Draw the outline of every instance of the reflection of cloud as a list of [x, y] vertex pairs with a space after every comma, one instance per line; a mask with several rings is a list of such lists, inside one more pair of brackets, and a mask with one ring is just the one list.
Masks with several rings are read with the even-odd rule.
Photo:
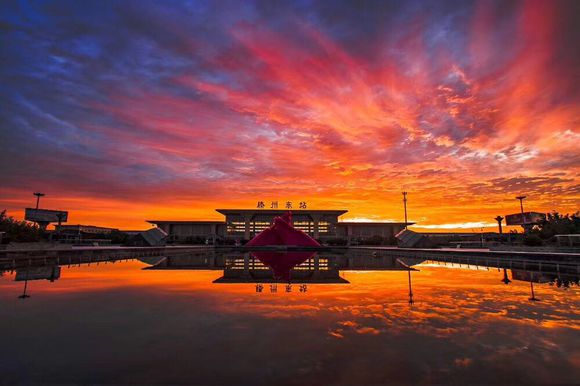
[[328, 332], [330, 336], [332, 336], [338, 339], [340, 339], [344, 338], [344, 334], [343, 336], [341, 333], [342, 330], [338, 329], [336, 330], [331, 330]]
[[[501, 273], [496, 270], [449, 270], [443, 267], [422, 266], [421, 271], [412, 273], [416, 304], [408, 306], [407, 272], [344, 272], [351, 285], [311, 285], [307, 293], [256, 293], [253, 285], [217, 285], [210, 282], [222, 273], [218, 271], [142, 271], [142, 263], [130, 262], [87, 267], [63, 268], [61, 279], [55, 282], [37, 281], [28, 284], [33, 298], [25, 304], [15, 298], [23, 288], [8, 274], [0, 279], [0, 328], [10, 328], [12, 338], [0, 344], [0, 368], [5, 382], [16, 383], [25, 374], [27, 383], [41, 382], [49, 371], [55, 383], [86, 383], [90, 381], [132, 383], [205, 383], [235, 384], [242, 378], [247, 383], [311, 383], [383, 384], [387, 381], [399, 383], [472, 383], [474, 378], [483, 383], [525, 383], [574, 382], [577, 377], [578, 348], [576, 343], [580, 325], [576, 286], [568, 290], [538, 284], [535, 288], [542, 302], [528, 302], [528, 283], [515, 281], [508, 286], [500, 283]], [[223, 358], [233, 358], [224, 371]], [[42, 339], [29, 331], [40, 331]]]
[[466, 367], [472, 365], [473, 361], [472, 359], [468, 358], [457, 358], [456, 360], [455, 358], [454, 364], [458, 367]]
[[380, 333], [381, 332], [377, 329], [370, 327], [360, 327], [362, 328], [357, 328], [355, 331], [359, 334], [363, 334], [376, 335]]

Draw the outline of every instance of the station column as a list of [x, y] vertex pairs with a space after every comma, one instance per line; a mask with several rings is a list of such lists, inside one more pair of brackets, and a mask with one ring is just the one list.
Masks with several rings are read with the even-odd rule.
[[244, 238], [245, 240], [249, 240], [250, 238], [251, 224], [252, 214], [244, 214], [245, 225]]
[[317, 213], [313, 213], [312, 212], [311, 217], [313, 221], [313, 238], [318, 239], [319, 237], [319, 224], [321, 217], [321, 215]]

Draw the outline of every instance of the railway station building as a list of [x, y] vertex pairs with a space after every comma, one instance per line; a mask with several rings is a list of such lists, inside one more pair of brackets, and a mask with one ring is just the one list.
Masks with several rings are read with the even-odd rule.
[[[164, 231], [169, 235], [169, 242], [178, 243], [202, 243], [206, 241], [210, 243], [249, 240], [272, 224], [274, 218], [283, 215], [288, 210], [280, 209], [215, 209], [219, 213], [225, 216], [223, 221], [201, 221], [197, 220], [185, 221], [159, 220], [146, 220]], [[349, 211], [341, 209], [318, 210], [302, 209], [300, 210], [292, 210], [292, 216], [294, 227], [323, 242], [340, 239], [349, 244], [375, 237], [379, 237], [387, 242], [394, 241], [394, 236], [405, 227], [404, 222], [340, 222], [338, 218]]]

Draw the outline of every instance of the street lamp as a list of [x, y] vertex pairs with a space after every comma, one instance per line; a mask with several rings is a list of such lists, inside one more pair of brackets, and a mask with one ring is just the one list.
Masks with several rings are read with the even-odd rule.
[[504, 218], [502, 216], [498, 216], [495, 218], [493, 218], [497, 221], [499, 230], [499, 233], [501, 236], [502, 232], [502, 222]]
[[519, 195], [521, 196], [514, 197], [520, 201], [521, 212], [522, 216], [522, 218], [524, 213], [523, 204], [523, 200], [528, 196]]
[[32, 194], [37, 197], [36, 205], [36, 209], [40, 208], [39, 207], [39, 203], [40, 197], [45, 196], [45, 194], [44, 193], [36, 192]]
[[526, 233], [529, 231], [526, 226], [526, 221], [524, 213], [523, 202], [524, 198], [525, 200], [527, 196], [521, 195], [516, 197], [515, 198], [520, 201], [521, 214], [522, 220], [522, 226], [524, 230], [524, 233]]

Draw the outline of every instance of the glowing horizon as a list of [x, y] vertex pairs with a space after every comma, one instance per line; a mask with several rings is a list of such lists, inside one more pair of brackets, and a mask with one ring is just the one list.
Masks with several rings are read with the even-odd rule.
[[340, 220], [403, 221], [401, 190], [409, 191], [409, 219], [423, 229], [455, 230], [495, 226], [494, 216], [520, 212], [516, 195], [526, 194], [526, 211], [573, 213], [580, 209], [580, 101], [579, 2], [563, 1], [417, 1], [386, 3], [308, 2], [294, 3], [246, 2], [225, 6], [219, 2], [174, 2], [170, 8], [158, 2], [8, 3], [1, 6], [2, 40], [0, 135], [0, 209], [21, 220], [24, 208], [34, 206], [33, 191], [45, 192], [40, 207], [69, 210], [69, 222], [130, 229], [146, 229], [145, 219], [214, 220], [223, 218], [214, 208], [255, 208], [256, 201], [306, 201], [311, 209], [349, 209]]

